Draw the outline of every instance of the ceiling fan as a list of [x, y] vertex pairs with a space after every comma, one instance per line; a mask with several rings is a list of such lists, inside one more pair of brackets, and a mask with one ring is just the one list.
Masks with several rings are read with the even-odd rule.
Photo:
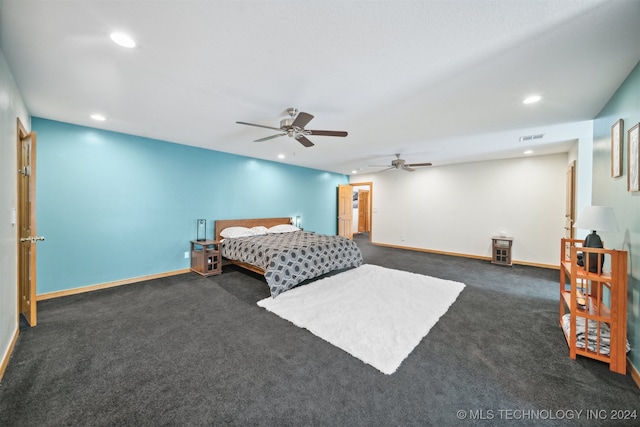
[[298, 109], [293, 107], [286, 110], [290, 117], [285, 118], [280, 121], [280, 128], [273, 127], [239, 121], [235, 122], [239, 124], [265, 128], [280, 131], [281, 133], [256, 140], [253, 142], [260, 142], [287, 135], [294, 138], [304, 146], [309, 148], [315, 144], [306, 137], [311, 135], [320, 136], [328, 136], [345, 137], [349, 134], [345, 131], [312, 130], [308, 130], [304, 128], [315, 116], [304, 112], [298, 112]]
[[402, 170], [409, 172], [414, 172], [416, 167], [422, 167], [431, 166], [433, 163], [419, 163], [407, 164], [404, 159], [400, 159], [400, 154], [395, 154], [396, 159], [391, 161], [391, 165], [370, 165], [370, 167], [387, 167], [380, 172], [393, 169]]

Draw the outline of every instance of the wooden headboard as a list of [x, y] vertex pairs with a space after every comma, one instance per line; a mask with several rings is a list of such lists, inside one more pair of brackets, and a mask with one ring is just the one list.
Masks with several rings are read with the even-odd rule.
[[236, 226], [239, 227], [245, 227], [249, 228], [257, 226], [264, 226], [268, 228], [280, 224], [291, 224], [291, 217], [281, 217], [279, 218], [262, 218], [242, 219], [220, 220], [216, 220], [214, 224], [214, 240], [221, 240], [222, 238], [220, 235], [221, 231], [228, 227]]

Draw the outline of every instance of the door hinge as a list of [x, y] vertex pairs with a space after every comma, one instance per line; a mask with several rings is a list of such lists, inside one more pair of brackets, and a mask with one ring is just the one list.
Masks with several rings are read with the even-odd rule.
[[30, 176], [31, 172], [31, 169], [29, 165], [25, 166], [23, 166], [19, 171], [20, 174], [24, 176]]
[[20, 242], [27, 242], [34, 243], [37, 241], [41, 241], [45, 240], [44, 236], [31, 236], [24, 238], [20, 238]]

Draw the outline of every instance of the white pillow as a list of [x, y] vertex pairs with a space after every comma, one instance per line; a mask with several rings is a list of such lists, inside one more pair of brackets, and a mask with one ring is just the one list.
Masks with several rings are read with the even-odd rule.
[[253, 231], [255, 235], [262, 235], [267, 234], [268, 230], [265, 226], [256, 226], [251, 228], [251, 231]]
[[256, 235], [256, 233], [250, 229], [245, 227], [228, 227], [223, 230], [220, 234], [221, 237], [226, 238], [235, 238], [251, 236]]
[[293, 225], [289, 224], [281, 224], [273, 226], [267, 230], [268, 233], [282, 233], [298, 231], [300, 230], [299, 228]]

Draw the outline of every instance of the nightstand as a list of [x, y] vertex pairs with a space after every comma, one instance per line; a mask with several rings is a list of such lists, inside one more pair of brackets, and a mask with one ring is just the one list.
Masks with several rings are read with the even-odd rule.
[[512, 266], [512, 260], [511, 253], [513, 238], [509, 237], [494, 236], [492, 239], [492, 250], [493, 254], [492, 259], [492, 263], [495, 264], [507, 266]]
[[219, 241], [213, 240], [194, 240], [190, 242], [191, 244], [191, 270], [201, 275], [206, 276], [216, 275], [222, 273], [222, 259], [219, 248]]

